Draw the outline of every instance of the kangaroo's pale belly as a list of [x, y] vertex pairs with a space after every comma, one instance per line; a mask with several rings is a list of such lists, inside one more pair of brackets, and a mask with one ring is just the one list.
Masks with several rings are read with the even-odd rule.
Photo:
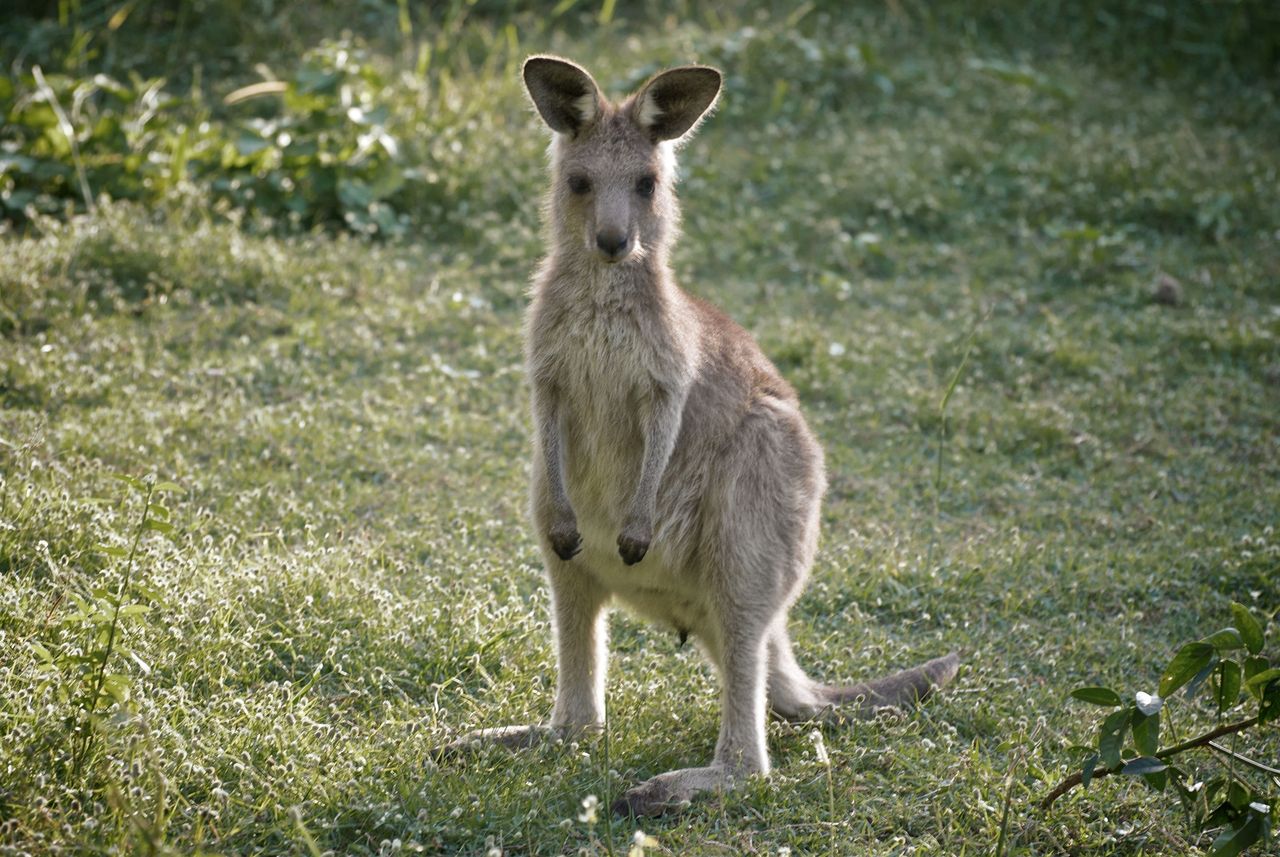
[[625, 454], [620, 450], [643, 450], [637, 427], [635, 443], [626, 443], [622, 437], [608, 437], [614, 431], [596, 433], [589, 442], [571, 444], [567, 451], [567, 486], [582, 539], [582, 551], [572, 562], [633, 611], [678, 630], [697, 632], [705, 621], [708, 607], [700, 573], [666, 536], [672, 531], [660, 505], [654, 523], [654, 536], [646, 556], [637, 564], [628, 566], [621, 560], [617, 543], [639, 474], [640, 454]]

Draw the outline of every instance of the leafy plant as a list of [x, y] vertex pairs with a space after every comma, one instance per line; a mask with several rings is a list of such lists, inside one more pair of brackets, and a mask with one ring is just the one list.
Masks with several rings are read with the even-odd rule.
[[[1273, 726], [1280, 718], [1280, 664], [1264, 655], [1265, 627], [1244, 604], [1231, 603], [1233, 624], [1198, 641], [1182, 644], [1163, 671], [1156, 695], [1139, 690], [1128, 704], [1117, 690], [1102, 686], [1077, 687], [1070, 695], [1076, 700], [1114, 710], [1097, 726], [1096, 739], [1080, 771], [1063, 780], [1041, 803], [1046, 808], [1077, 785], [1087, 787], [1094, 780], [1116, 774], [1140, 778], [1159, 793], [1172, 787], [1189, 819], [1202, 830], [1222, 827], [1209, 852], [1216, 857], [1230, 857], [1261, 841], [1270, 845], [1280, 784], [1280, 769], [1247, 757], [1217, 740], [1252, 729]], [[1180, 689], [1188, 699], [1203, 691], [1222, 722], [1232, 712], [1236, 717], [1194, 737], [1161, 747], [1162, 724], [1169, 733], [1168, 707]], [[1211, 749], [1229, 760], [1224, 772], [1200, 780], [1177, 758], [1192, 750]]]
[[118, 564], [119, 582], [114, 588], [95, 586], [85, 593], [72, 591], [67, 595], [74, 609], [62, 616], [55, 630], [56, 639], [30, 644], [40, 668], [69, 710], [66, 721], [71, 737], [70, 764], [72, 776], [79, 778], [91, 756], [105, 720], [115, 710], [125, 710], [130, 701], [131, 683], [128, 672], [119, 668], [120, 663], [129, 663], [146, 674], [151, 668], [129, 645], [128, 632], [160, 599], [159, 593], [138, 579], [139, 546], [149, 532], [171, 537], [175, 531], [167, 508], [155, 500], [156, 494], [177, 489], [175, 484], [120, 475], [130, 494], [139, 501], [140, 509], [126, 546], [118, 543], [100, 543], [97, 552]]
[[307, 54], [290, 81], [268, 81], [236, 90], [227, 98], [229, 117], [216, 120], [203, 105], [168, 95], [161, 78], [123, 83], [102, 73], [86, 77], [44, 73], [34, 65], [27, 74], [0, 78], [0, 112], [6, 117], [0, 139], [0, 217], [23, 222], [39, 213], [55, 214], [69, 206], [92, 210], [99, 193], [117, 199], [164, 200], [186, 181], [207, 189], [224, 208], [252, 213], [268, 225], [310, 226], [340, 224], [363, 234], [398, 235], [405, 230], [403, 189], [419, 175], [401, 156], [401, 146], [388, 127], [407, 107], [392, 103], [403, 96], [356, 48], [341, 42], [326, 42]]
[[340, 221], [356, 232], [397, 236], [406, 230], [399, 193], [409, 183], [418, 179], [418, 172], [402, 160], [400, 143], [389, 129], [397, 117], [392, 110], [398, 93], [391, 91], [391, 83], [356, 47], [340, 42], [327, 42], [307, 54], [291, 81], [251, 85], [227, 96], [229, 104], [258, 94], [279, 99], [270, 117], [253, 117], [240, 122], [223, 152], [219, 173], [211, 178], [213, 190], [243, 208], [258, 208], [269, 214], [283, 214], [296, 223], [329, 223]]

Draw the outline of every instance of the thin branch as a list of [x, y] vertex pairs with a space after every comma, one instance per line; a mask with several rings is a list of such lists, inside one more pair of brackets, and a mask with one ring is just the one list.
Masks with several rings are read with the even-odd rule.
[[1271, 767], [1235, 752], [1213, 741], [1209, 741], [1208, 746], [1219, 752], [1232, 757], [1237, 761], [1260, 772], [1268, 774], [1273, 776], [1280, 777], [1280, 769]]
[[[1219, 727], [1197, 737], [1158, 751], [1154, 756], [1159, 759], [1167, 759], [1190, 749], [1211, 744], [1214, 739], [1230, 734], [1234, 734], [1257, 724], [1258, 719], [1256, 716], [1243, 721]], [[1082, 782], [1082, 772], [1076, 772], [1059, 783], [1041, 802], [1041, 809], [1048, 809], [1060, 797]], [[1122, 766], [1098, 769], [1093, 772], [1092, 779], [1097, 779], [1117, 773], [1121, 770]]]

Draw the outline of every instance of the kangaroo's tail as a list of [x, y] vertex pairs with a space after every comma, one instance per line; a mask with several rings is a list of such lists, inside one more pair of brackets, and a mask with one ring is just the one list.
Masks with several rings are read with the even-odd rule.
[[819, 699], [828, 705], [844, 705], [855, 706], [869, 717], [878, 709], [912, 707], [949, 682], [957, 675], [960, 660], [958, 653], [952, 653], [926, 662], [918, 666], [867, 682], [840, 686], [817, 685], [814, 690]]

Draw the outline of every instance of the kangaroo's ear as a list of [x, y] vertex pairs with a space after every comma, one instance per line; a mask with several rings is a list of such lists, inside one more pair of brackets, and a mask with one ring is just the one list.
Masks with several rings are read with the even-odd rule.
[[574, 63], [553, 56], [532, 56], [523, 65], [523, 79], [532, 101], [547, 125], [554, 131], [571, 135], [597, 120], [603, 109], [603, 98], [596, 83], [588, 72]]
[[685, 66], [662, 72], [648, 81], [634, 99], [632, 118], [656, 142], [676, 139], [686, 135], [712, 107], [721, 89], [722, 75], [717, 69], [706, 66]]

